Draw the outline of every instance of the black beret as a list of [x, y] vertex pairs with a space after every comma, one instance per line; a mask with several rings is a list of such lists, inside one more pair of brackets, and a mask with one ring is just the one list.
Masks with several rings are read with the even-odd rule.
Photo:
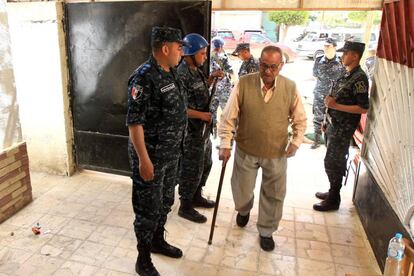
[[167, 27], [160, 27], [156, 26], [152, 28], [151, 37], [152, 42], [176, 42], [183, 43], [181, 32], [181, 30], [175, 28]]
[[239, 52], [244, 49], [249, 50], [250, 48], [250, 44], [248, 43], [240, 43], [238, 45], [237, 43], [236, 49], [233, 51], [232, 55], [234, 56], [238, 56]]
[[353, 51], [358, 53], [362, 56], [365, 49], [365, 44], [360, 42], [355, 42], [347, 41], [341, 49], [337, 50], [339, 52]]

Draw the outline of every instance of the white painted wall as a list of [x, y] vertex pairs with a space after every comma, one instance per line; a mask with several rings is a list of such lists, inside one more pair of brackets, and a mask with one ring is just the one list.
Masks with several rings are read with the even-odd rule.
[[217, 29], [228, 29], [234, 31], [236, 36], [244, 30], [249, 29], [261, 29], [262, 15], [262, 11], [215, 11], [212, 15], [212, 30]]
[[20, 142], [22, 138], [21, 134], [16, 96], [11, 50], [11, 46], [7, 16], [6, 4], [6, 0], [0, 0], [0, 76], [0, 149], [9, 147], [15, 143]]
[[31, 169], [62, 175], [70, 175], [74, 170], [72, 150], [73, 144], [72, 122], [69, 106], [68, 85], [68, 71], [66, 61], [66, 55], [62, 22], [63, 14], [62, 3], [56, 2], [22, 2], [22, 3], [8, 3], [8, 11], [17, 94], [17, 98], [20, 106], [20, 115], [23, 137], [27, 144]]

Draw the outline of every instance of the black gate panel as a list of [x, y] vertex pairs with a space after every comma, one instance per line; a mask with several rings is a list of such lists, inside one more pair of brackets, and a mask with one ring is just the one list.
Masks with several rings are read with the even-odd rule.
[[404, 237], [410, 239], [410, 236], [406, 229], [389, 203], [380, 187], [376, 182], [372, 174], [362, 161], [355, 194], [354, 202], [361, 221], [370, 243], [377, 261], [382, 271], [384, 270], [389, 239], [394, 236], [396, 232], [402, 233]]
[[71, 103], [73, 115], [75, 142], [76, 160], [78, 167], [120, 174], [129, 174], [130, 170], [128, 160], [127, 150], [128, 130], [125, 124], [127, 105], [127, 81], [130, 75], [137, 66], [145, 61], [150, 56], [150, 35], [152, 26], [168, 26], [181, 29], [184, 34], [195, 32], [209, 38], [211, 1], [141, 1], [133, 2], [66, 3], [66, 21], [71, 81]]

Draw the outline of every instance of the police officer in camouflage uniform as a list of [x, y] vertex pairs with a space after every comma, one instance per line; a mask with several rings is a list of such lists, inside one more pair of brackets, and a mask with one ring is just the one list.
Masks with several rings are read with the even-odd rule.
[[313, 111], [314, 118], [313, 119], [315, 138], [311, 148], [315, 149], [320, 146], [321, 127], [325, 112], [325, 108], [324, 99], [329, 93], [333, 81], [335, 81], [347, 71], [342, 64], [340, 58], [336, 54], [336, 41], [329, 37], [324, 44], [324, 55], [316, 58], [313, 68], [313, 76], [318, 79], [314, 90]]
[[192, 33], [185, 36], [184, 41], [187, 44], [183, 47], [184, 51], [184, 59], [178, 68], [178, 74], [183, 83], [187, 93], [188, 103], [187, 113], [188, 115], [188, 121], [187, 134], [184, 145], [184, 153], [181, 159], [179, 173], [179, 184], [180, 206], [178, 213], [181, 217], [197, 223], [203, 223], [207, 221], [206, 217], [193, 208], [195, 207], [212, 208], [215, 206], [215, 202], [202, 197], [202, 189], [206, 182], [212, 166], [212, 145], [210, 139], [210, 126], [212, 122], [212, 115], [217, 107], [210, 104], [211, 100], [209, 89], [214, 77], [221, 77], [225, 74], [221, 71], [215, 71], [208, 79], [200, 68], [204, 63], [207, 58], [207, 51], [208, 43], [205, 38], [196, 33]]
[[232, 87], [231, 78], [231, 74], [233, 74], [233, 70], [229, 62], [229, 59], [223, 48], [224, 44], [224, 40], [220, 37], [216, 37], [212, 39], [213, 51], [211, 55], [210, 66], [210, 72], [215, 72], [213, 71], [221, 70], [225, 73], [225, 77], [219, 80], [217, 84], [217, 92], [216, 92], [220, 107], [223, 111], [231, 92]]
[[250, 44], [248, 43], [241, 43], [237, 44], [236, 48], [232, 54], [233, 56], [237, 56], [243, 61], [239, 70], [238, 75], [240, 77], [244, 75], [256, 72], [260, 71], [259, 70], [259, 65], [258, 60], [256, 60], [250, 52]]
[[346, 168], [346, 163], [350, 141], [360, 121], [361, 114], [366, 113], [369, 107], [368, 92], [368, 80], [366, 74], [361, 68], [359, 63], [365, 48], [365, 44], [357, 42], [346, 42], [343, 48], [337, 51], [343, 51], [342, 61], [348, 72], [336, 81], [333, 87], [331, 94], [325, 98], [325, 106], [329, 109], [326, 116], [327, 125], [324, 127], [327, 139], [327, 149], [324, 162], [325, 168], [330, 184], [329, 192], [323, 193], [317, 192], [316, 197], [323, 200], [321, 202], [313, 205], [313, 208], [318, 211], [338, 210], [340, 203], [340, 191], [342, 184], [342, 179], [345, 174]]
[[134, 228], [137, 240], [138, 256], [135, 269], [139, 275], [159, 275], [151, 260], [150, 252], [162, 254], [174, 258], [179, 258], [183, 255], [181, 250], [167, 243], [164, 238], [164, 227], [168, 214], [174, 201], [174, 189], [176, 181], [178, 163], [182, 150], [182, 146], [187, 124], [186, 104], [186, 94], [174, 68], [178, 64], [182, 55], [182, 49], [181, 30], [165, 27], [153, 27], [151, 37], [152, 54], [148, 60], [137, 68], [131, 76], [128, 82], [128, 100], [127, 123], [129, 131], [129, 142], [128, 146], [132, 175], [133, 186], [132, 191], [132, 202], [135, 215]]

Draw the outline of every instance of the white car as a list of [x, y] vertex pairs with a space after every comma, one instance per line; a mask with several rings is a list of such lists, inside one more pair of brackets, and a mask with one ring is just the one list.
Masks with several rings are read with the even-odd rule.
[[[324, 50], [323, 52], [325, 42], [328, 37], [334, 38], [337, 42], [337, 49], [341, 48], [344, 45], [345, 41], [352, 41], [361, 42], [363, 39], [363, 34], [362, 30], [358, 29], [351, 30], [347, 29], [348, 30], [328, 30], [314, 31], [308, 32], [306, 36], [299, 42], [295, 52], [299, 55], [297, 56], [307, 57], [311, 59], [315, 59], [319, 56], [324, 54]], [[376, 48], [378, 37], [376, 32], [371, 33], [370, 42], [367, 49], [371, 49]]]

